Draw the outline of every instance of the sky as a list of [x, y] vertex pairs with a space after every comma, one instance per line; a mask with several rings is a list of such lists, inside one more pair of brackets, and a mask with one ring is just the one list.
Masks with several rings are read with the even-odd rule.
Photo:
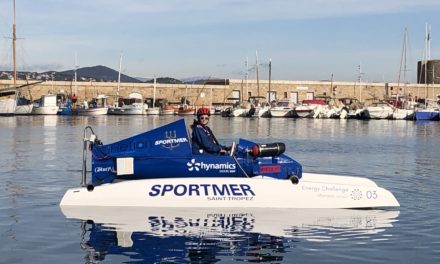
[[[361, 64], [362, 80], [370, 82], [396, 82], [400, 76], [410, 82], [416, 82], [417, 61], [422, 59], [425, 51], [425, 23], [431, 24], [431, 59], [440, 59], [440, 1], [434, 0], [112, 0], [16, 0], [17, 50], [17, 66], [19, 70], [43, 72], [51, 70], [60, 71], [74, 69], [76, 53], [78, 67], [102, 65], [118, 70], [120, 58], [122, 54], [122, 73], [135, 77], [170, 77], [181, 79], [197, 76], [216, 78], [244, 79], [247, 71], [250, 79], [256, 79], [256, 53], [258, 53], [260, 79], [269, 79], [269, 59], [272, 66], [272, 80], [329, 80], [333, 77], [333, 81], [355, 81], [359, 75], [359, 66]], [[0, 0], [0, 70], [10, 70], [12, 66], [12, 0]], [[405, 27], [408, 31], [407, 71], [400, 71]]]

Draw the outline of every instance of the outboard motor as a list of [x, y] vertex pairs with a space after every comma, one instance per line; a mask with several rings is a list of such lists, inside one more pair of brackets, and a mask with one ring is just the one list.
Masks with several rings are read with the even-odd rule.
[[271, 143], [267, 144], [255, 144], [250, 151], [250, 154], [255, 157], [269, 157], [278, 156], [284, 153], [286, 148], [284, 143]]

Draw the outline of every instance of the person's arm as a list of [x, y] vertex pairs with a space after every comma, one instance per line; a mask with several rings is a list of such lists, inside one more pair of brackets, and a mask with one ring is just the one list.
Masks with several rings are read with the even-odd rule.
[[194, 130], [194, 136], [197, 141], [203, 148], [203, 149], [209, 153], [220, 153], [221, 149], [222, 151], [222, 146], [220, 146], [214, 143], [212, 139], [207, 135], [203, 129], [204, 128], [195, 127]]

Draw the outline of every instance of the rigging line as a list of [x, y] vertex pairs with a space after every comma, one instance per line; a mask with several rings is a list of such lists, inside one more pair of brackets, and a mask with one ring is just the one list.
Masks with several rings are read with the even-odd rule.
[[232, 156], [238, 166], [245, 175], [247, 178], [251, 178], [250, 177], [244, 170], [241, 166], [239, 162], [238, 161], [235, 156]]

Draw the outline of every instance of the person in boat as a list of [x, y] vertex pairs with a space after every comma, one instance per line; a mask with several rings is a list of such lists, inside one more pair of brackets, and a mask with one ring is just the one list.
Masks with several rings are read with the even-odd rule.
[[71, 96], [72, 106], [74, 108], [76, 108], [77, 101], [78, 99], [75, 93], [74, 93], [72, 97]]
[[221, 145], [219, 143], [212, 131], [207, 125], [209, 121], [210, 115], [210, 109], [202, 107], [198, 109], [197, 114], [197, 121], [196, 119], [191, 127], [192, 129], [192, 150], [193, 154], [216, 154], [225, 155], [229, 148]]

